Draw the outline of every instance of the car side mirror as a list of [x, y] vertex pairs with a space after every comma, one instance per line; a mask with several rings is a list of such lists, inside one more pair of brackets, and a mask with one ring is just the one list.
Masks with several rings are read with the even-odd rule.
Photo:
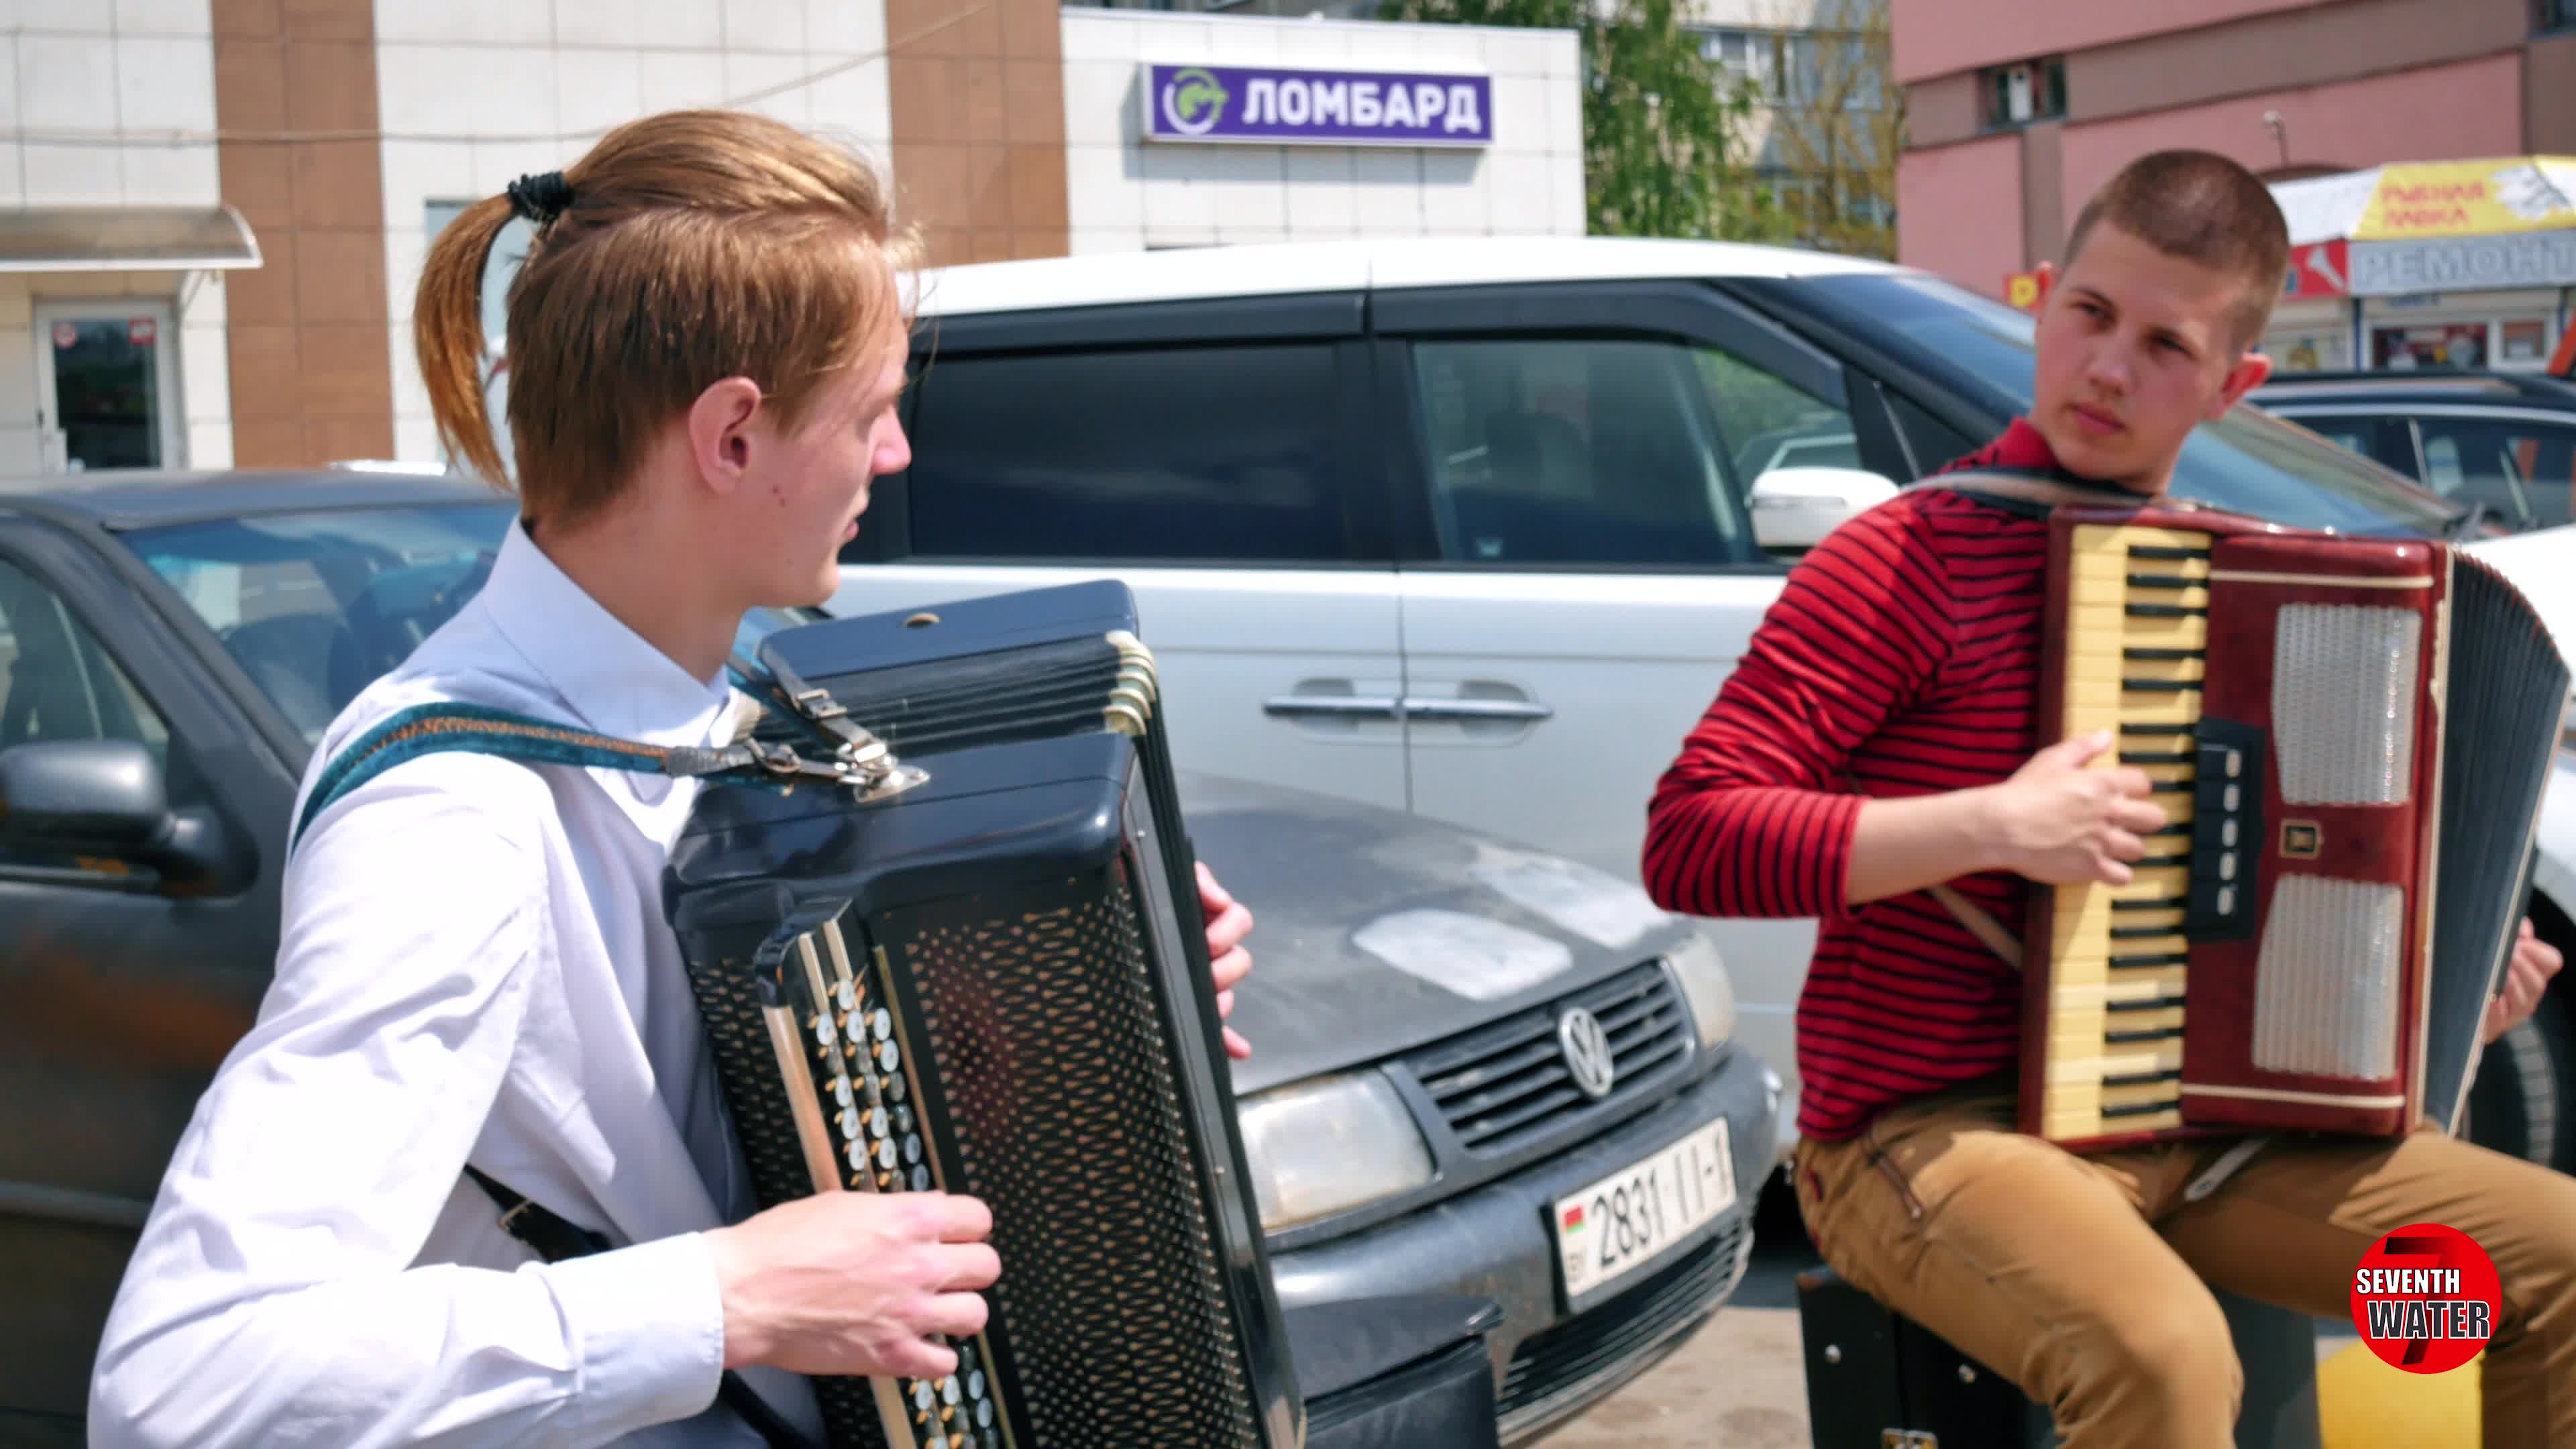
[[219, 825], [211, 815], [197, 810], [173, 811], [168, 804], [163, 770], [148, 750], [139, 743], [121, 740], [66, 740], [31, 743], [0, 750], [0, 841], [41, 854], [94, 855], [146, 864], [173, 882], [195, 881], [217, 870], [224, 857]]
[[1792, 558], [1809, 550], [1846, 521], [1897, 496], [1899, 486], [1881, 474], [1865, 470], [1831, 466], [1794, 466], [1769, 469], [1753, 481], [1749, 495], [1751, 522], [1757, 544], [1765, 551]]

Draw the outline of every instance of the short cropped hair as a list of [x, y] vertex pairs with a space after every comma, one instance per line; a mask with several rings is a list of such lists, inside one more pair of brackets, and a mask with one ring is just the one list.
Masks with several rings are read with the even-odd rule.
[[[616, 127], [557, 176], [522, 179], [542, 218], [507, 294], [508, 423], [522, 517], [552, 527], [572, 527], [614, 502], [659, 428], [685, 414], [705, 388], [731, 375], [751, 378], [784, 431], [797, 431], [825, 384], [902, 346], [910, 324], [898, 287], [917, 260], [917, 237], [893, 225], [886, 181], [862, 159], [820, 138], [753, 113], [686, 109], [647, 117]], [[442, 444], [497, 488], [508, 487], [483, 389], [482, 279], [494, 241], [518, 210], [515, 194], [484, 197], [448, 224], [431, 243], [415, 298], [415, 348]]]
[[2166, 150], [2146, 155], [2130, 163], [2095, 193], [2075, 220], [2065, 252], [2071, 267], [2094, 225], [2106, 221], [2163, 253], [2234, 276], [2245, 284], [2245, 296], [2231, 314], [2235, 349], [2242, 350], [2261, 334], [2283, 290], [2290, 259], [2287, 223], [2270, 189], [2247, 168], [2221, 155], [2199, 150]]

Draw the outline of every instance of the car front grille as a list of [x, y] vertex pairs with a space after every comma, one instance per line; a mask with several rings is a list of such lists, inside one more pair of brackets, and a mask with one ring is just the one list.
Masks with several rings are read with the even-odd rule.
[[[1593, 987], [1425, 1049], [1404, 1061], [1461, 1145], [1472, 1154], [1491, 1156], [1529, 1146], [1582, 1119], [1613, 1112], [1664, 1083], [1685, 1057], [1687, 1016], [1660, 962], [1649, 961]], [[1576, 1086], [1558, 1039], [1558, 1022], [1574, 1005], [1589, 1009], [1607, 1032], [1616, 1065], [1611, 1093], [1597, 1102]]]
[[1577, 1317], [1555, 1325], [1522, 1341], [1507, 1367], [1497, 1409], [1513, 1433], [1552, 1415], [1558, 1406], [1551, 1401], [1598, 1392], [1635, 1371], [1647, 1356], [1720, 1304], [1733, 1289], [1749, 1257], [1749, 1228], [1741, 1219], [1638, 1284]]

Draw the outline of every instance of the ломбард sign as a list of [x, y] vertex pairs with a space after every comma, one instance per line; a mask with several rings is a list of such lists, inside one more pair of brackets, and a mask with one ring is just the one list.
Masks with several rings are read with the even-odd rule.
[[1492, 144], [1491, 77], [1478, 74], [1388, 72], [1150, 62], [1143, 67], [1144, 135], [1156, 141], [1365, 146], [1480, 146]]

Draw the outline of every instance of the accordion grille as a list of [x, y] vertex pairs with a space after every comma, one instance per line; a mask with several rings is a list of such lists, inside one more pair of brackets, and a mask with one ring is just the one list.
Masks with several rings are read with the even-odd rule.
[[2383, 1079], [2396, 1073], [2401, 973], [2406, 923], [2403, 891], [2398, 886], [2287, 874], [2276, 883], [2265, 924], [2256, 984], [2251, 1047], [2253, 1064], [2261, 1070], [2366, 1080]]
[[1172, 1055], [1130, 882], [1114, 872], [1106, 890], [1077, 881], [1054, 900], [971, 901], [894, 924], [886, 939], [895, 978], [919, 997], [919, 1068], [957, 1174], [944, 1184], [990, 1205], [1004, 1277], [991, 1297], [994, 1330], [1038, 1447], [1073, 1449], [1141, 1444], [1255, 1446], [1260, 1435], [1237, 1328], [1228, 1320], [1220, 1264], [1179, 1097], [1165, 1063]]
[[2276, 632], [2272, 714], [2282, 798], [2289, 805], [2388, 805], [2405, 803], [2414, 766], [2417, 682], [2421, 665], [2422, 615], [2414, 610], [2371, 606], [2290, 604], [2280, 609]]

